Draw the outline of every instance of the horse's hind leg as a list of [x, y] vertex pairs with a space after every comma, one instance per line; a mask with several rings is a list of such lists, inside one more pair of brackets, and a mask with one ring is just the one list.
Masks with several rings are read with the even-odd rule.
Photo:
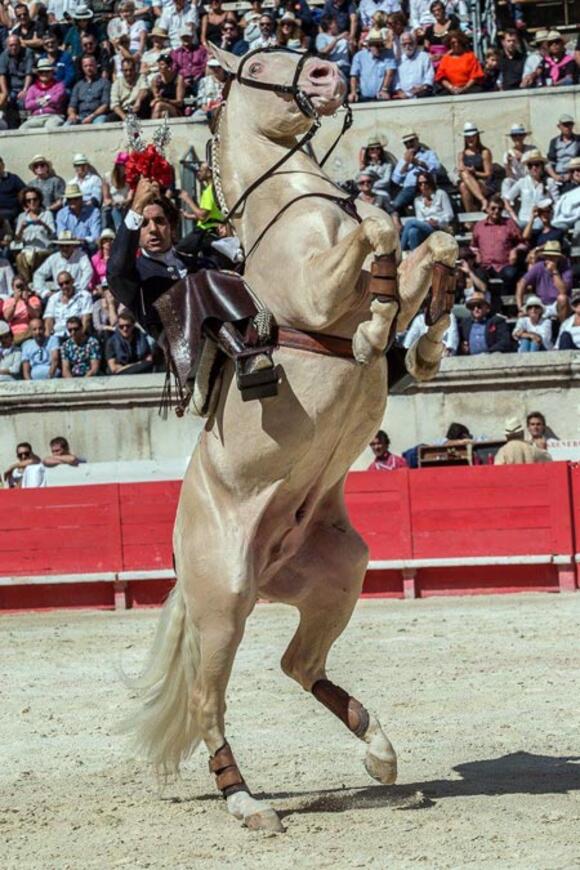
[[300, 620], [297, 630], [282, 659], [282, 669], [342, 721], [353, 734], [368, 745], [364, 766], [371, 776], [382, 783], [391, 784], [396, 780], [397, 770], [396, 755], [377, 718], [344, 690], [327, 679], [326, 662], [330, 648], [346, 627], [361, 591], [368, 560], [367, 548], [344, 514], [336, 522], [331, 519], [313, 524], [310, 536], [289, 567], [270, 586], [280, 599], [297, 606], [300, 613]]

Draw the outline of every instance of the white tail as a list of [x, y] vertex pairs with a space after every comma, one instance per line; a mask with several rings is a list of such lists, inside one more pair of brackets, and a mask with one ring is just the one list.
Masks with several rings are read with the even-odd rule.
[[165, 605], [145, 670], [139, 678], [130, 681], [131, 688], [136, 690], [142, 703], [142, 710], [127, 723], [127, 727], [134, 731], [137, 752], [153, 764], [159, 773], [166, 775], [177, 773], [181, 763], [191, 755], [200, 742], [195, 713], [192, 707], [194, 681], [200, 661], [199, 635], [195, 625], [188, 616], [179, 582], [177, 583]]

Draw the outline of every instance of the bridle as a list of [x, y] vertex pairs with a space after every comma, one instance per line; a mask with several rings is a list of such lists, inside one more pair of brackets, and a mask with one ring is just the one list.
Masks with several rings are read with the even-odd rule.
[[[212, 167], [218, 183], [214, 185], [221, 211], [226, 218], [234, 214], [253, 192], [312, 139], [321, 126], [320, 117], [311, 99], [299, 86], [299, 79], [306, 61], [314, 55], [282, 47], [256, 48], [243, 56], [236, 73], [225, 72], [229, 81], [226, 86], [223, 106], [227, 98], [231, 84], [234, 80], [243, 86], [292, 96], [301, 113], [313, 121], [309, 129], [286, 154], [253, 182], [241, 195], [232, 207], [227, 206], [222, 190], [217, 159], [217, 148], [219, 141], [219, 122], [222, 109], [219, 110], [217, 130], [211, 142]], [[261, 82], [243, 75], [244, 68], [249, 60], [257, 54], [283, 52], [300, 56], [291, 84], [280, 84], [272, 82]], [[346, 110], [342, 128], [335, 140], [319, 164], [322, 168], [341, 138], [352, 125], [352, 111], [345, 97], [344, 106]], [[293, 200], [278, 212], [258, 237], [246, 257], [252, 252], [265, 233], [284, 210], [297, 200]], [[330, 199], [343, 201], [347, 204], [353, 201], [349, 199], [322, 193], [302, 195], [296, 199], [300, 199], [304, 196], [319, 196]]]

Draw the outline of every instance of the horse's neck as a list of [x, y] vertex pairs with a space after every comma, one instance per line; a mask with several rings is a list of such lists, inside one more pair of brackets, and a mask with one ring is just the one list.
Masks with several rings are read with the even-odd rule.
[[[220, 180], [226, 204], [231, 208], [255, 181], [290, 151], [296, 140], [281, 144], [256, 133], [239, 107], [229, 106], [220, 124], [219, 139]], [[302, 151], [298, 151], [289, 158], [271, 178], [264, 182], [264, 188], [258, 187], [250, 196], [240, 219], [233, 219], [236, 231], [246, 249], [260, 230], [287, 203], [296, 197], [310, 193], [326, 193], [339, 192], [334, 184], [313, 159]]]

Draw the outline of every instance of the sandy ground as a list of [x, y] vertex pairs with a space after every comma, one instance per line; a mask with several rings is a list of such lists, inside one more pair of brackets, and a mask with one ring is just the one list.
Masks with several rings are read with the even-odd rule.
[[78, 612], [3, 616], [0, 622], [0, 863], [3, 868], [208, 868], [405, 867], [561, 868], [580, 867], [579, 629], [580, 595], [537, 595], [405, 602], [363, 601], [332, 655], [329, 675], [355, 693], [379, 715], [400, 756], [399, 785], [387, 788], [370, 782], [362, 765], [363, 747], [328, 713], [280, 673], [278, 661], [295, 624], [294, 612], [280, 606], [260, 605], [251, 619], [237, 662], [230, 690], [229, 737], [246, 777], [258, 796], [267, 794], [283, 815], [286, 834], [251, 833], [227, 815], [207, 772], [205, 752], [199, 752], [184, 770], [182, 779], [160, 791], [150, 773], [131, 758], [126, 738], [115, 735], [115, 725], [131, 707], [117, 668], [136, 671], [151, 638], [158, 612]]

